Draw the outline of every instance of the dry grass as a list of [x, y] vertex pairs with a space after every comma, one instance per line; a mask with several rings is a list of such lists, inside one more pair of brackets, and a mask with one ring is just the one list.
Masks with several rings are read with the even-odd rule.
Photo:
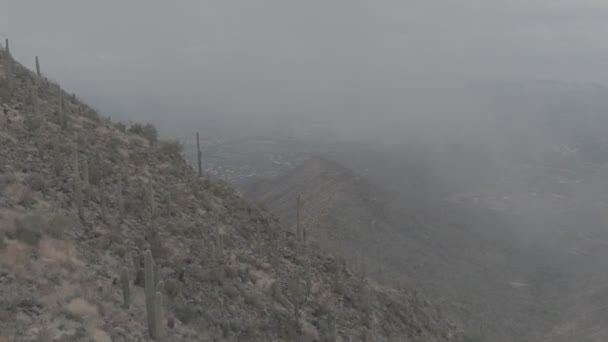
[[8, 241], [4, 249], [0, 251], [0, 265], [14, 270], [15, 268], [25, 264], [29, 259], [33, 251], [32, 247], [20, 242], [16, 241]]
[[12, 182], [5, 186], [4, 192], [6, 196], [11, 202], [16, 203], [20, 203], [27, 194], [27, 192], [31, 192], [31, 189], [25, 185], [17, 182], [17, 178], [13, 178]]
[[98, 317], [97, 306], [90, 303], [86, 300], [82, 298], [75, 298], [68, 303], [66, 307], [67, 311], [75, 315], [84, 319], [90, 318], [94, 318]]
[[75, 267], [84, 267], [84, 265], [81, 261], [77, 259], [75, 249], [73, 245], [65, 241], [56, 240], [51, 238], [46, 238], [39, 241], [38, 245], [39, 253], [43, 261], [51, 263], [56, 263], [68, 268], [72, 269]]

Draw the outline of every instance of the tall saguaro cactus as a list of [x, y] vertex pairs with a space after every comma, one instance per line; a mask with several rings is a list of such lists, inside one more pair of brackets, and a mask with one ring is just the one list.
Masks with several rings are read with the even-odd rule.
[[306, 296], [310, 296], [312, 292], [312, 264], [310, 256], [306, 247], [303, 249], [305, 250], [306, 258], [304, 266], [304, 276], [306, 284]]
[[7, 37], [5, 40], [5, 49], [9, 56], [10, 56], [10, 49], [9, 40]]
[[125, 218], [126, 209], [125, 206], [125, 202], [123, 194], [123, 182], [122, 180], [118, 182], [117, 188], [117, 201], [116, 205], [117, 209], [117, 215], [118, 223], [123, 223]]
[[145, 297], [147, 317], [148, 327], [149, 333], [151, 338], [156, 339], [156, 330], [155, 326], [156, 322], [156, 312], [155, 308], [156, 294], [156, 290], [154, 272], [154, 260], [152, 254], [150, 250], [146, 250], [144, 254], [145, 288]]
[[13, 74], [13, 62], [11, 58], [10, 51], [8, 45], [8, 39], [6, 39], [6, 49], [7, 63], [5, 64], [6, 76], [7, 83], [10, 91], [12, 91], [14, 87], [13, 85], [14, 81]]
[[201, 177], [202, 177], [202, 153], [200, 147], [200, 141], [199, 134], [197, 131], [196, 135], [197, 143], [197, 152], [198, 170], [198, 176]]
[[41, 75], [40, 67], [39, 58], [37, 55], [35, 58], [35, 64], [37, 76], [40, 77]]
[[59, 119], [59, 123], [60, 127], [64, 130], [68, 128], [68, 119], [67, 108], [65, 100], [65, 96], [62, 94], [60, 98], [60, 106]]
[[128, 309], [130, 306], [130, 285], [129, 281], [128, 272], [126, 268], [123, 268], [121, 272], [121, 280], [122, 288], [123, 300], [123, 304], [124, 308]]
[[148, 214], [150, 219], [155, 219], [157, 214], [156, 209], [156, 203], [154, 193], [151, 186], [147, 186], [149, 187], [145, 187], [144, 193], [145, 195], [145, 200], [148, 207]]
[[320, 341], [323, 342], [336, 342], [337, 334], [336, 335], [335, 319], [332, 313], [331, 312], [327, 314], [325, 322], [320, 326], [322, 327], [320, 335]]
[[83, 181], [84, 188], [89, 191], [90, 185], [89, 168], [89, 164], [88, 159], [85, 158], [83, 165], [82, 177]]
[[155, 337], [156, 341], [163, 342], [165, 341], [165, 334], [164, 315], [163, 296], [161, 292], [156, 292], [155, 297], [155, 308], [154, 312], [155, 316], [154, 315], [155, 321]]
[[344, 269], [344, 260], [342, 259], [336, 259], [334, 262], [333, 276], [335, 291], [338, 293], [343, 293], [344, 286], [343, 282], [342, 273]]
[[84, 224], [85, 220], [83, 204], [84, 200], [82, 185], [82, 182], [79, 169], [78, 153], [76, 149], [73, 152], [73, 164], [74, 172], [73, 176], [74, 196], [74, 201], [77, 208], [79, 218]]
[[29, 95], [28, 93], [31, 102], [33, 115], [38, 118], [40, 111], [38, 92], [38, 85], [36, 82], [32, 82], [30, 87], [29, 90]]
[[216, 233], [216, 243], [215, 248], [216, 258], [215, 256], [216, 261], [221, 262], [223, 259], [224, 251], [223, 234], [220, 228], [218, 227], [217, 226]]
[[101, 180], [100, 184], [99, 197], [100, 197], [101, 217], [103, 222], [107, 224], [109, 220], [108, 219], [108, 204], [106, 191], [105, 182]]
[[[160, 266], [158, 263], [154, 262], [154, 269], [153, 267], [154, 273], [154, 278], [153, 276], [154, 281], [155, 291], [158, 291], [158, 284], [161, 282], [160, 277]], [[154, 258], [154, 253], [152, 253], [152, 254]]]

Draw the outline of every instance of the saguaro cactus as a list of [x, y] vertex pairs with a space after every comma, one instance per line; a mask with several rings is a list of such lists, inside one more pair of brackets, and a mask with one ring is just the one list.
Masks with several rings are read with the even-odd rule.
[[[153, 271], [154, 269], [154, 278], [153, 276], [154, 281], [155, 291], [158, 291], [158, 284], [161, 282], [160, 277], [160, 265], [156, 262], [155, 261]], [[151, 254], [154, 256], [154, 253]]]
[[85, 222], [83, 203], [84, 199], [82, 186], [82, 182], [80, 177], [78, 156], [78, 152], [74, 149], [73, 156], [73, 165], [74, 171], [73, 169], [74, 202], [76, 206], [80, 220], [83, 222]]
[[123, 268], [121, 272], [121, 280], [122, 288], [123, 300], [123, 304], [124, 308], [128, 309], [130, 306], [130, 285], [129, 281], [128, 272], [126, 268]]
[[106, 191], [105, 182], [102, 181], [100, 184], [100, 189], [99, 194], [100, 198], [101, 216], [103, 222], [107, 224], [109, 220], [108, 219], [108, 204]]
[[306, 296], [310, 296], [312, 291], [312, 270], [311, 272], [312, 267], [310, 257], [311, 256], [307, 255], [305, 263], [305, 272], [306, 292]]
[[361, 332], [360, 338], [361, 342], [369, 342], [370, 340], [370, 334], [368, 328], [364, 327]]
[[224, 251], [223, 250], [223, 235], [220, 228], [218, 227], [216, 231], [216, 244], [215, 248], [216, 256], [216, 261], [221, 261], [223, 258]]
[[10, 49], [9, 40], [7, 37], [5, 40], [5, 48], [6, 52], [10, 55]]
[[306, 244], [307, 240], [307, 230], [306, 225], [302, 225], [302, 238], [303, 244]]
[[335, 319], [332, 313], [329, 313], [326, 318], [326, 323], [327, 329], [323, 341], [331, 342], [335, 342], [337, 337], [336, 332]]
[[198, 168], [198, 176], [201, 177], [202, 177], [202, 153], [200, 147], [200, 143], [199, 134], [197, 131], [196, 135], [197, 143], [197, 150]]
[[60, 127], [64, 130], [68, 128], [68, 116], [66, 110], [67, 110], [65, 100], [65, 98], [62, 94], [60, 100], [59, 122]]
[[301, 305], [297, 300], [294, 302], [293, 321], [292, 323], [293, 325], [291, 329], [292, 340], [297, 340], [300, 335], [302, 328], [300, 321], [300, 309]]
[[153, 219], [156, 218], [156, 213], [157, 215], [156, 208], [156, 203], [154, 193], [151, 186], [149, 186], [145, 188], [145, 198], [148, 208], [149, 219]]
[[124, 221], [126, 209], [125, 208], [125, 203], [123, 195], [123, 182], [119, 180], [118, 184], [117, 195], [117, 204], [116, 202], [117, 210], [117, 218], [119, 223], [123, 223]]
[[163, 300], [163, 296], [161, 292], [156, 292], [155, 297], [155, 317], [154, 315], [155, 321], [155, 329], [156, 327], [155, 335], [155, 339], [160, 342], [164, 342], [165, 338], [164, 310]]
[[155, 308], [156, 294], [154, 279], [154, 260], [152, 254], [150, 250], [146, 250], [144, 254], [144, 261], [145, 283], [145, 293], [146, 307], [148, 327], [149, 333], [151, 338], [156, 339], [156, 330], [155, 326], [156, 322]]
[[90, 186], [89, 168], [89, 164], [88, 159], [85, 159], [83, 165], [82, 179], [83, 179], [84, 188], [88, 190]]
[[37, 55], [35, 58], [35, 64], [37, 76], [40, 77], [41, 75], [40, 67], [39, 58]]
[[14, 88], [13, 64], [13, 63], [10, 57], [10, 53], [7, 49], [6, 55], [7, 54], [8, 59], [5, 65], [6, 74], [6, 78], [9, 90], [11, 93]]
[[38, 88], [38, 87], [37, 83], [34, 82], [29, 89], [29, 98], [31, 102], [33, 115], [38, 119], [40, 111], [39, 107]]
[[90, 169], [88, 157], [85, 156], [81, 166], [82, 176], [81, 174], [83, 193], [84, 206], [88, 207], [93, 195], [90, 180], [90, 178], [89, 167]]
[[333, 275], [334, 277], [334, 284], [335, 290], [338, 294], [343, 292], [343, 284], [342, 273], [344, 269], [344, 263], [342, 259], [336, 259], [334, 263]]

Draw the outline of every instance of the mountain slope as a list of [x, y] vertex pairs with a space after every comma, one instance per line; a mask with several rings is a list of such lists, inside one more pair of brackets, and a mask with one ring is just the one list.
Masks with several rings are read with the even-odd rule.
[[[125, 126], [101, 117], [93, 110], [43, 77], [37, 76], [13, 60], [6, 51], [0, 51], [0, 329], [0, 341], [148, 341], [142, 273], [144, 250], [151, 250], [157, 265], [157, 274], [164, 283], [164, 324], [170, 341], [342, 341], [364, 337], [372, 341], [456, 341], [454, 329], [432, 304], [414, 294], [382, 286], [355, 274], [337, 259], [312, 248], [305, 249], [267, 212], [249, 204], [224, 183], [206, 178], [199, 179], [181, 156], [181, 146], [174, 142], [157, 141], [155, 130], [150, 126]], [[131, 280], [131, 306], [127, 309], [122, 307], [121, 272], [123, 268]]]
[[[375, 224], [377, 230], [384, 230], [387, 225], [386, 219], [388, 214], [384, 209], [383, 203], [377, 203], [374, 194], [376, 190], [368, 183], [360, 179], [351, 171], [336, 162], [320, 158], [312, 158], [290, 172], [284, 174], [279, 179], [268, 182], [262, 182], [256, 185], [249, 191], [248, 195], [270, 205], [283, 221], [292, 225], [292, 230], [295, 230], [296, 204], [295, 199], [298, 194], [302, 194], [302, 225], [306, 227], [314, 227], [322, 224], [327, 226], [327, 233], [337, 240], [341, 239], [346, 232], [337, 228], [343, 225], [334, 226], [328, 220], [336, 219], [348, 213], [349, 220], [357, 222], [347, 231], [351, 234], [367, 233], [367, 228], [358, 233], [355, 228]], [[345, 213], [336, 210], [344, 210], [357, 207], [356, 211]]]
[[492, 335], [503, 340], [533, 340], [530, 335], [550, 328], [559, 318], [559, 313], [538, 298], [541, 287], [531, 280], [555, 270], [544, 254], [526, 246], [507, 230], [507, 226], [516, 223], [494, 211], [477, 211], [462, 205], [445, 203], [429, 218], [407, 209], [397, 206], [382, 191], [339, 164], [325, 159], [313, 158], [275, 180], [260, 183], [247, 195], [266, 205], [294, 230], [296, 222], [295, 199], [299, 194], [302, 199], [301, 224], [307, 228], [310, 236], [325, 248], [338, 250], [351, 261], [362, 263], [375, 278], [392, 283], [410, 283], [440, 301], [442, 307], [475, 328], [481, 326]]

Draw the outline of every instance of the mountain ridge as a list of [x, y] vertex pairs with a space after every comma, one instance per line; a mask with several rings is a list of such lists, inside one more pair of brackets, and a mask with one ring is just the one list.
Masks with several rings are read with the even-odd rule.
[[[261, 183], [247, 195], [262, 203], [294, 229], [296, 225], [295, 199], [298, 195], [302, 197], [301, 224], [306, 226], [312, 239], [325, 248], [339, 251], [346, 259], [366, 270], [372, 277], [389, 284], [403, 284], [420, 289], [440, 303], [449, 314], [468, 322], [469, 328], [476, 329], [482, 326], [487, 335], [498, 341], [527, 340], [532, 325], [538, 330], [548, 329], [554, 318], [540, 316], [535, 313], [543, 310], [543, 304], [536, 300], [536, 285], [527, 281], [539, 271], [526, 258], [543, 259], [543, 255], [521, 245], [518, 237], [505, 229], [510, 222], [498, 212], [490, 210], [482, 211], [458, 203], [444, 202], [435, 204], [432, 212], [417, 212], [410, 208], [397, 206], [381, 189], [338, 163], [321, 158], [312, 158], [277, 179]], [[528, 317], [527, 321], [513, 320], [517, 315]]]

